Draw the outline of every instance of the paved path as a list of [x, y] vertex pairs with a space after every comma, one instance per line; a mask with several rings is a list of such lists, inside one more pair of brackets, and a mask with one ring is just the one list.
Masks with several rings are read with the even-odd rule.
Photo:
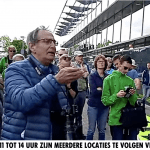
[[[83, 134], [86, 136], [87, 135], [88, 125], [87, 110], [87, 106], [88, 108], [87, 103], [87, 98], [85, 104], [83, 111]], [[106, 132], [105, 137], [106, 135], [106, 140], [112, 140], [110, 133], [110, 130], [108, 124], [106, 126]], [[146, 114], [149, 114], [150, 116], [150, 106], [146, 105]], [[96, 127], [96, 133], [95, 131], [94, 138], [92, 139], [97, 140], [98, 140], [98, 132]]]
[[[87, 106], [88, 108], [87, 102], [87, 98], [85, 104], [83, 111], [83, 133], [86, 137], [87, 134], [88, 126], [87, 110]], [[106, 140], [111, 140], [110, 129], [109, 131], [109, 127], [107, 124], [106, 129], [106, 133], [105, 137], [106, 135]], [[98, 132], [96, 127], [96, 133], [95, 131], [94, 138], [92, 139], [97, 140], [98, 140]]]

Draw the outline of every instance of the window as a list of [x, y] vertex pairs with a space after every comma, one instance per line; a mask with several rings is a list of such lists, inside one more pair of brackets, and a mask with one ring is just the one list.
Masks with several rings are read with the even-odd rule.
[[114, 34], [113, 43], [116, 43], [120, 41], [120, 31], [121, 21], [120, 21], [114, 24]]
[[150, 5], [148, 5], [145, 7], [144, 18], [144, 24], [143, 31], [143, 35], [147, 35], [150, 34], [150, 16], [149, 18], [150, 10]]
[[122, 30], [121, 41], [124, 41], [129, 40], [130, 24], [131, 15], [126, 17], [122, 20]]
[[112, 39], [113, 29], [113, 25], [112, 25], [109, 27], [108, 28], [107, 41], [111, 41], [112, 43]]
[[140, 10], [132, 14], [132, 18], [131, 33], [131, 39], [136, 38], [141, 36], [142, 26], [142, 21], [143, 9]]

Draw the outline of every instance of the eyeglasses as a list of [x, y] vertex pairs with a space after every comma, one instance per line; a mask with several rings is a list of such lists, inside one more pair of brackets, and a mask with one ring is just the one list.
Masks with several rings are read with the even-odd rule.
[[51, 45], [52, 43], [53, 42], [56, 47], [58, 43], [54, 40], [50, 39], [41, 39], [36, 41], [40, 42], [38, 41], [42, 41], [47, 45]]
[[69, 57], [64, 57], [64, 60], [70, 61], [72, 59]]
[[98, 63], [104, 63], [106, 61], [98, 61]]
[[113, 65], [115, 66], [115, 67], [119, 64], [117, 63]]
[[14, 52], [15, 53], [17, 51], [8, 51], [10, 52]]
[[130, 71], [131, 69], [127, 67], [124, 66], [124, 70], [126, 70]]

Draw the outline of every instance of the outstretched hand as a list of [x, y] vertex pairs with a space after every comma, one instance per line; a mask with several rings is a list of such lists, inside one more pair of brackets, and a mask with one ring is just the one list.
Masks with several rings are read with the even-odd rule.
[[72, 82], [80, 78], [84, 75], [84, 71], [80, 70], [82, 69], [70, 67], [66, 67], [62, 69], [58, 72], [59, 73], [55, 75], [56, 80], [61, 84], [67, 84]]

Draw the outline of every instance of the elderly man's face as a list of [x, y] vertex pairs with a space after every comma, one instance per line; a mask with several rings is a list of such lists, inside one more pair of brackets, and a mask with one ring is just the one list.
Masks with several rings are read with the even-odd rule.
[[10, 58], [11, 58], [15, 55], [15, 51], [16, 52], [14, 47], [9, 47], [8, 52]]
[[[52, 41], [50, 44], [50, 40], [55, 40], [53, 34], [48, 31], [44, 30], [40, 30], [38, 34], [38, 42], [34, 44], [30, 44], [33, 46], [30, 46], [30, 48], [32, 52], [32, 53], [36, 58], [37, 59], [44, 65], [47, 66], [54, 60], [56, 51], [55, 43]], [[46, 40], [43, 40], [44, 39]]]
[[60, 58], [63, 54], [67, 54], [69, 53], [65, 50], [60, 50], [58, 53], [58, 58]]
[[76, 56], [75, 59], [78, 63], [82, 63], [83, 61], [83, 55], [79, 55], [81, 56]]
[[59, 64], [60, 68], [69, 67], [70, 67], [71, 63], [71, 59], [70, 58], [66, 56], [67, 57], [62, 57], [60, 60]]

